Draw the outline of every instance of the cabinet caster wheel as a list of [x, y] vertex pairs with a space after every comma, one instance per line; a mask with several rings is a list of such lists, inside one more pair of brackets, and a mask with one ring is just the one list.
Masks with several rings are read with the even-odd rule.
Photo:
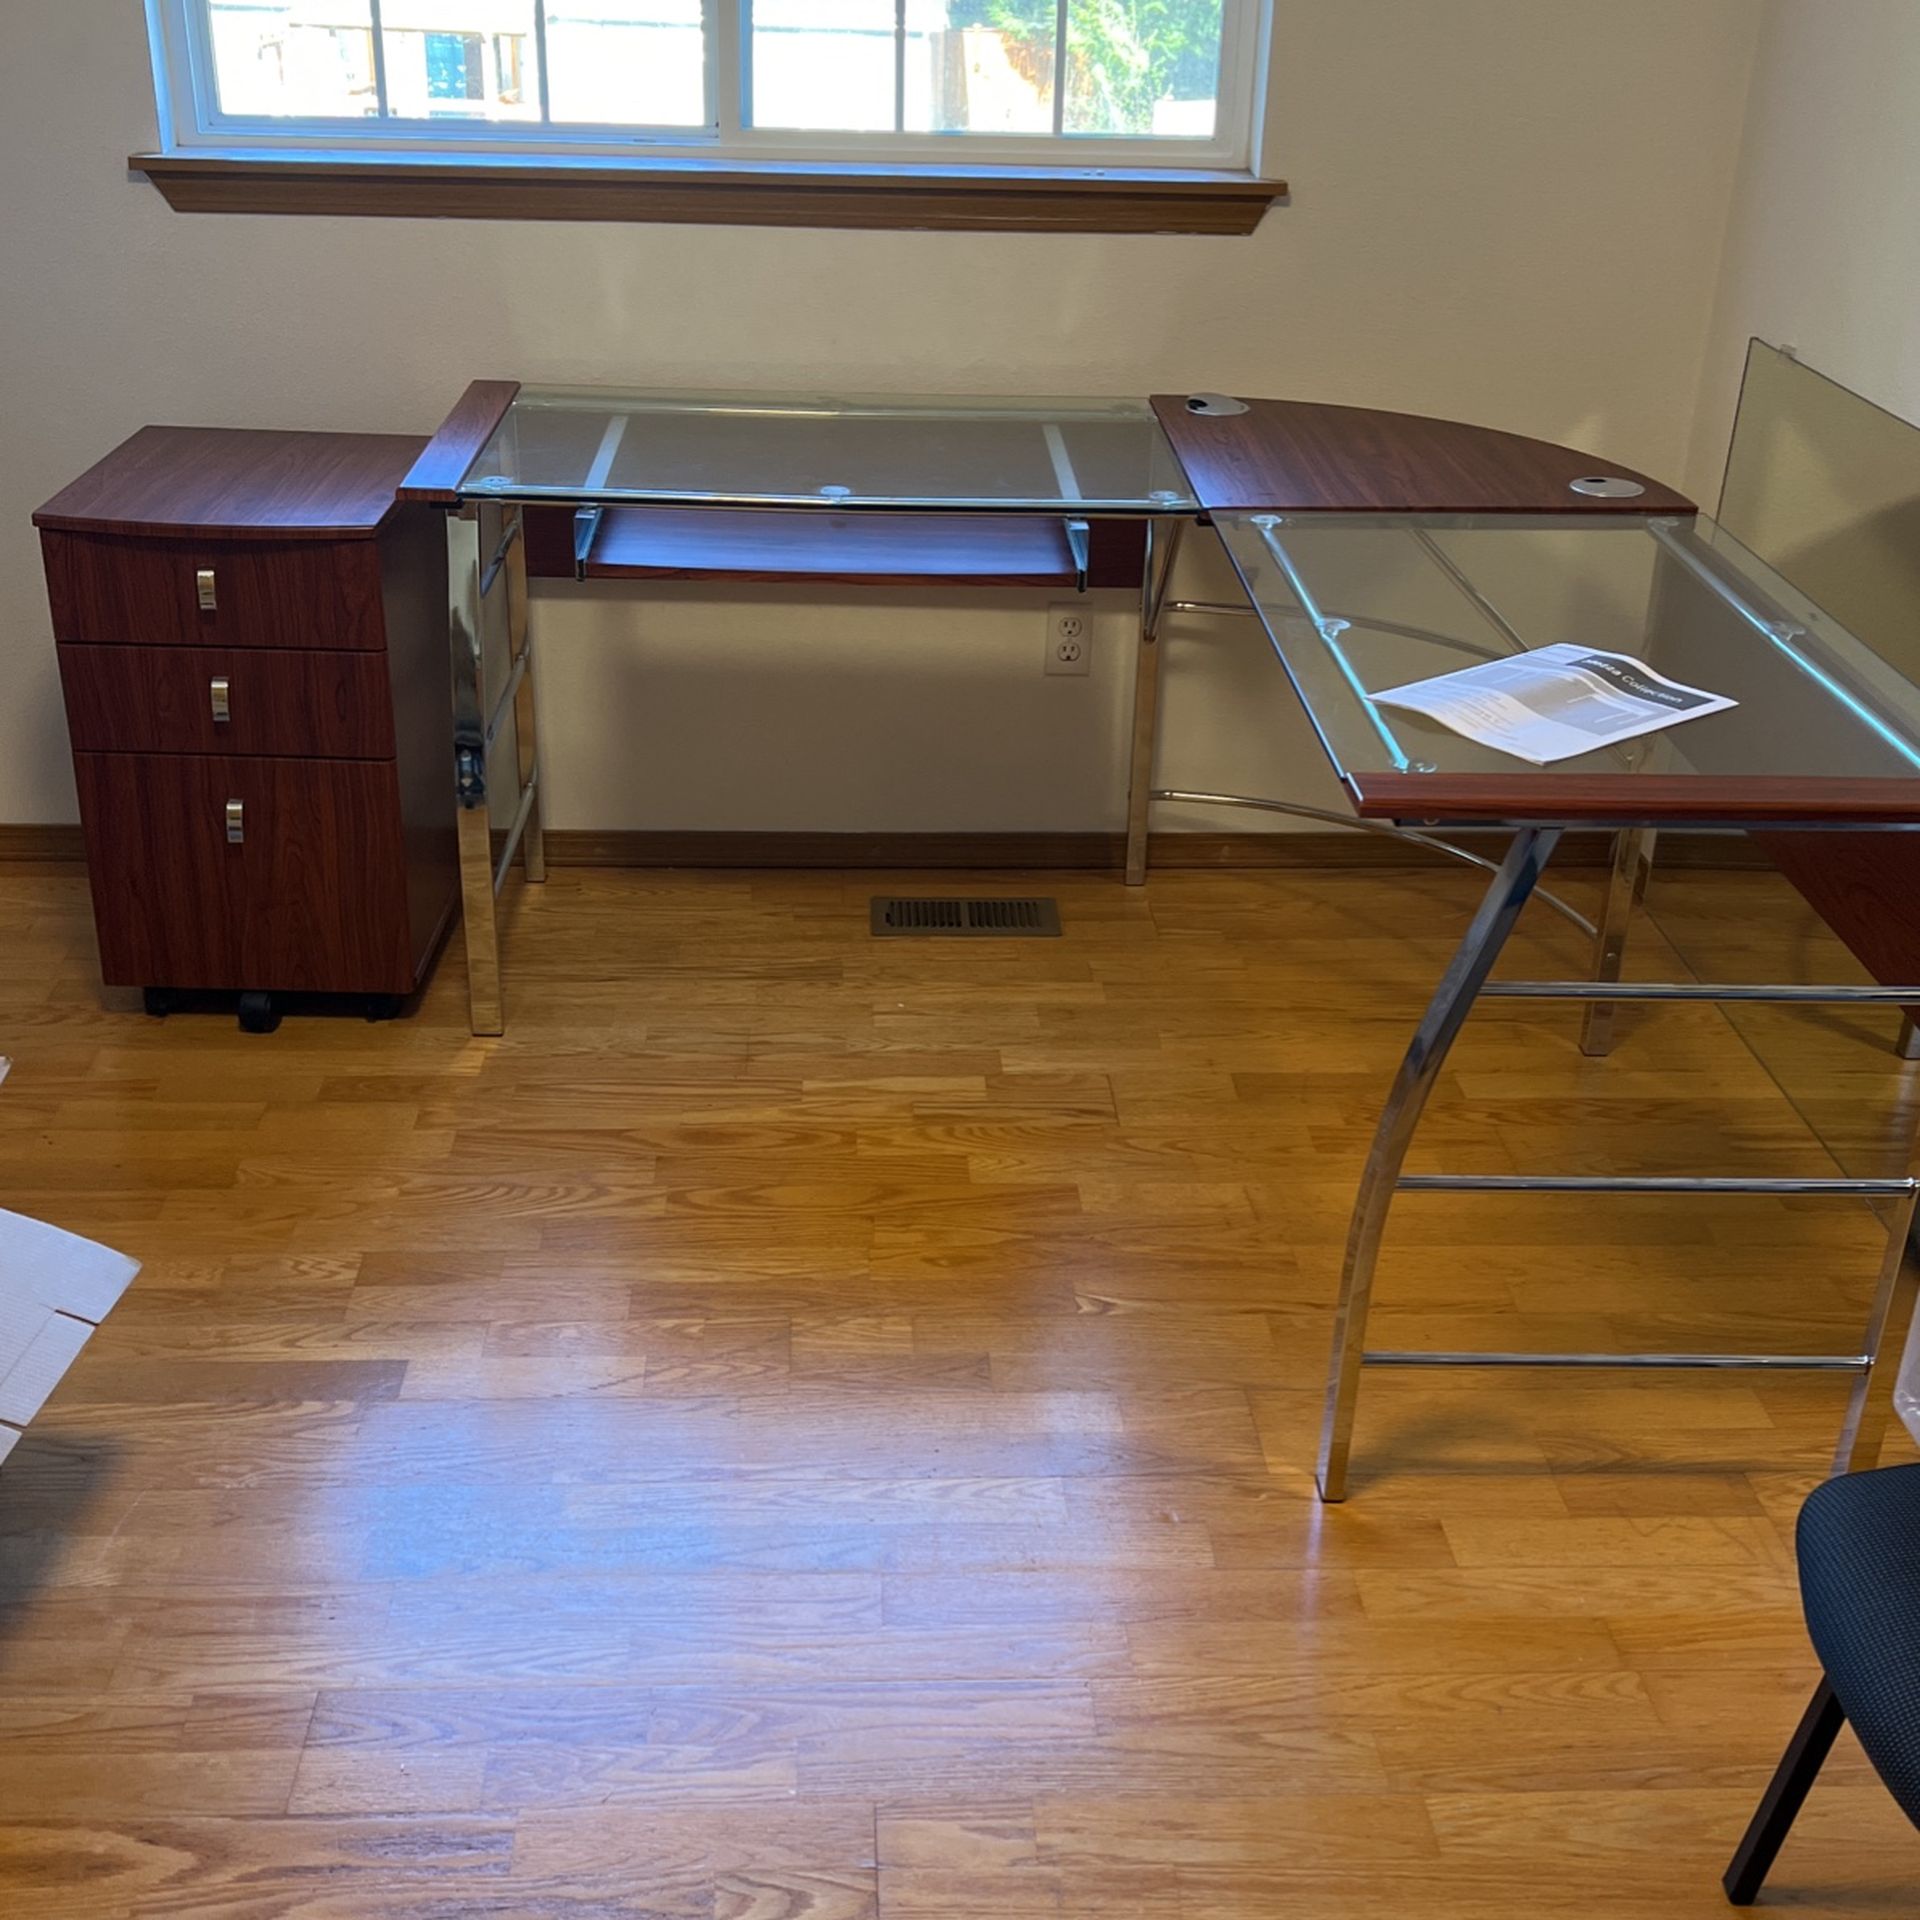
[[148, 987], [142, 992], [144, 1011], [148, 1016], [162, 1020], [174, 1010], [177, 1004], [176, 996], [170, 990]]
[[246, 992], [239, 997], [238, 1020], [241, 1030], [249, 1033], [269, 1034], [277, 1030], [282, 1017], [271, 994], [263, 992]]
[[370, 1023], [384, 1023], [395, 1019], [400, 1015], [404, 1002], [403, 997], [396, 994], [373, 994], [365, 997], [364, 1012], [366, 1020]]

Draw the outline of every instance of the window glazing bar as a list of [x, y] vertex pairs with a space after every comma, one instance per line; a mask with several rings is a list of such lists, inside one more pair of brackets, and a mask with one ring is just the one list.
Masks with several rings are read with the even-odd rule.
[[1063, 134], [1066, 98], [1069, 20], [1069, 0], [1056, 0], [1055, 47], [1053, 76], [1052, 131], [1055, 136]]
[[391, 118], [382, 5], [382, 0], [369, 0], [374, 75], [377, 105], [377, 117], [383, 121]]
[[548, 60], [548, 41], [546, 0], [534, 0], [534, 47], [537, 71], [537, 86], [540, 123], [544, 126], [551, 126], [551, 99]]
[[905, 132], [905, 80], [906, 76], [907, 0], [895, 0], [894, 55], [894, 107], [893, 126], [896, 133]]

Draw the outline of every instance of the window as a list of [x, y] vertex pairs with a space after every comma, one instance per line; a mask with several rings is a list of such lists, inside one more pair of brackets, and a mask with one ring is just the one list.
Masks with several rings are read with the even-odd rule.
[[1250, 164], [1265, 0], [149, 0], [175, 147], [477, 149], [497, 153], [559, 151], [1023, 165], [1242, 168]]

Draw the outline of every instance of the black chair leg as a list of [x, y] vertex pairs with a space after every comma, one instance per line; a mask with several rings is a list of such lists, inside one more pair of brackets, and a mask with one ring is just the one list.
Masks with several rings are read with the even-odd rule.
[[1722, 1881], [1729, 1902], [1742, 1907], [1753, 1904], [1846, 1718], [1830, 1682], [1823, 1677], [1791, 1740]]

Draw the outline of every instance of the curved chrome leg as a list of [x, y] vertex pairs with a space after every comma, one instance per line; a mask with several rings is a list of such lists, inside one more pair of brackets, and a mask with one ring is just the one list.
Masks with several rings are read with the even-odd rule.
[[1351, 1441], [1372, 1284], [1386, 1218], [1412, 1136], [1449, 1051], [1562, 834], [1559, 828], [1529, 828], [1518, 833], [1411, 1041], [1379, 1121], [1355, 1203], [1344, 1264], [1318, 1465], [1319, 1496], [1327, 1503], [1345, 1499]]
[[[1593, 980], [1609, 984], [1620, 980], [1631, 924], [1642, 904], [1652, 869], [1657, 834], [1650, 829], [1628, 828], [1615, 834], [1611, 871], [1602, 918], [1595, 942]], [[1605, 1057], [1612, 1048], [1615, 1002], [1589, 1002], [1584, 1012], [1579, 1043], [1583, 1055]]]

